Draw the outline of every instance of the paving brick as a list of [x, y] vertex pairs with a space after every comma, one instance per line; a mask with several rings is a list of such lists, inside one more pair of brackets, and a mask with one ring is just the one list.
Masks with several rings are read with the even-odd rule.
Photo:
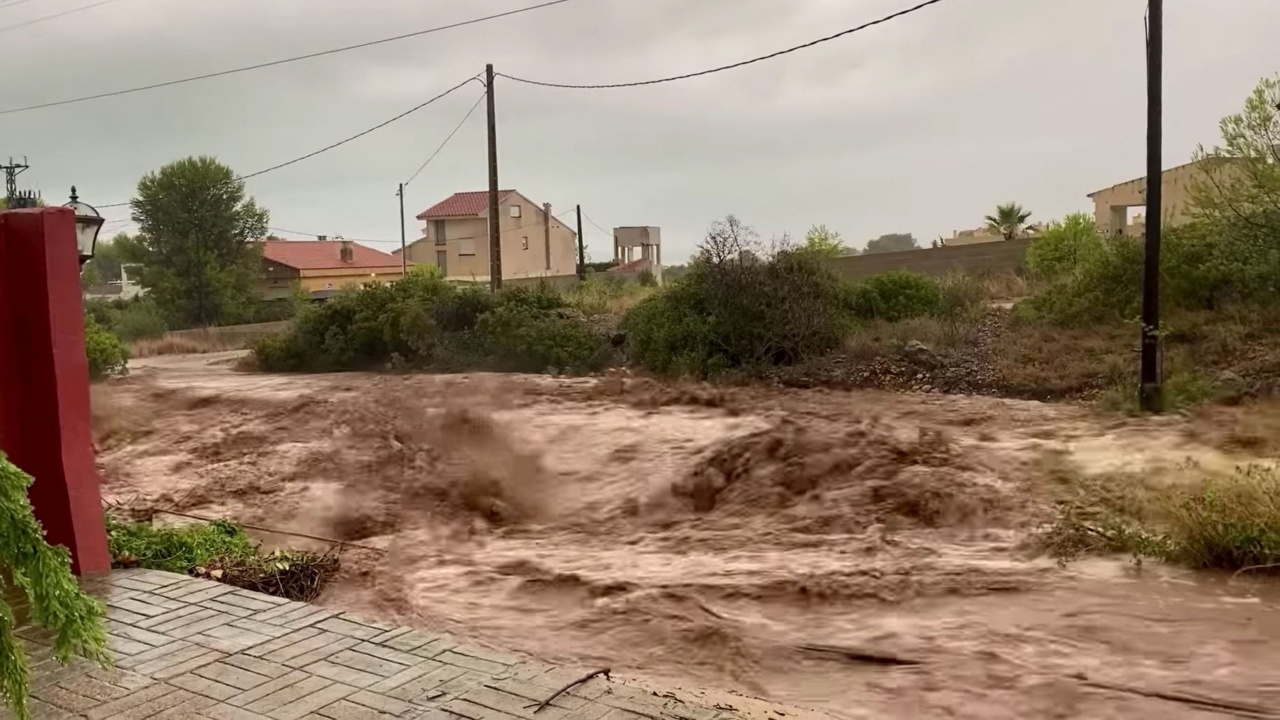
[[275, 623], [291, 629], [296, 629], [311, 626], [337, 614], [333, 611], [306, 606], [303, 611], [296, 611], [276, 619]]
[[263, 675], [240, 667], [222, 662], [217, 662], [205, 666], [194, 671], [196, 675], [225, 684], [240, 690], [249, 690], [270, 681], [272, 676]]
[[[459, 698], [455, 698], [441, 705], [441, 709], [459, 715], [470, 720], [510, 720], [524, 716], [503, 712], [502, 710]], [[563, 720], [566, 711], [556, 708], [549, 708], [535, 716], [541, 720]]]
[[380, 681], [369, 688], [372, 692], [379, 693], [391, 691], [446, 666], [431, 660], [422, 660], [419, 664], [405, 669], [391, 676]]
[[[299, 668], [328, 658], [336, 653], [348, 648], [357, 643], [357, 639], [328, 635], [329, 642], [309, 650], [284, 661], [285, 664], [291, 667]], [[321, 635], [311, 640], [318, 640], [327, 636]], [[264, 659], [271, 660], [271, 656], [265, 656]]]
[[661, 702], [657, 702], [656, 698], [625, 697], [615, 692], [602, 694], [595, 702], [617, 709], [631, 712], [646, 718], [666, 718], [670, 715], [664, 715]]
[[440, 689], [445, 684], [466, 676], [466, 672], [460, 668], [442, 665], [438, 668], [391, 689], [384, 691], [380, 685], [371, 686], [370, 690], [383, 693], [400, 700], [413, 703], [419, 703], [425, 700], [433, 700], [447, 692]]
[[241, 652], [270, 641], [271, 637], [254, 632], [226, 625], [216, 627], [186, 638], [190, 642], [230, 654]]
[[333, 720], [390, 720], [396, 716], [382, 712], [344, 700], [340, 701], [318, 710], [313, 717], [326, 718]]
[[168, 682], [173, 685], [184, 689], [193, 693], [219, 701], [223, 701], [241, 694], [242, 690], [192, 673], [188, 673], [171, 678]]
[[138, 673], [148, 675], [157, 679], [162, 680], [186, 673], [225, 657], [225, 655], [199, 646], [191, 646], [140, 665], [134, 668]]
[[[523, 698], [531, 702], [542, 702], [556, 691], [531, 683], [508, 679], [493, 681], [485, 684], [486, 687]], [[566, 692], [559, 695], [553, 703], [558, 706], [568, 710], [579, 708], [589, 701]]]
[[357, 614], [349, 613], [343, 613], [340, 617], [345, 620], [377, 629], [381, 632], [386, 632], [396, 629], [395, 625], [385, 622], [365, 617]]
[[105, 669], [101, 668], [93, 668], [88, 671], [87, 676], [123, 690], [132, 692], [156, 682], [151, 678], [116, 668]]
[[144, 620], [131, 624], [146, 629], [153, 629], [157, 626], [172, 622], [178, 619], [192, 615], [203, 611], [203, 609], [197, 606], [185, 606], [181, 608], [167, 612], [161, 615], [145, 618]]
[[174, 640], [167, 636], [120, 622], [108, 621], [108, 632], [114, 635], [131, 640], [143, 643], [152, 647], [158, 647], [169, 643]]
[[148, 651], [131, 657], [117, 659], [115, 666], [126, 669], [132, 669], [156, 659], [164, 657], [170, 653], [192, 647], [192, 644], [181, 640], [174, 640], [166, 644], [155, 647]]
[[139, 592], [133, 595], [130, 599], [170, 610], [178, 609], [189, 604], [179, 600], [171, 599], [155, 593]]
[[370, 640], [370, 642], [377, 643], [384, 643], [393, 639], [413, 632], [411, 628], [405, 627], [397, 627], [382, 633]]
[[114, 655], [136, 655], [151, 649], [152, 646], [141, 643], [114, 635], [108, 633], [107, 640], [107, 647]]
[[68, 680], [59, 685], [63, 689], [100, 703], [118, 699], [128, 694], [131, 690], [127, 688], [112, 684], [87, 673]]
[[188, 593], [197, 591], [205, 587], [204, 583], [211, 582], [203, 579], [189, 577], [181, 581], [162, 588], [155, 588], [150, 591], [165, 598], [177, 598]]
[[217, 701], [204, 697], [193, 697], [183, 702], [157, 714], [149, 716], [150, 720], [188, 720], [198, 714], [203, 709], [213, 705]]
[[200, 717], [212, 720], [271, 720], [264, 716], [239, 708], [229, 705], [218, 703], [202, 710]]
[[217, 602], [227, 605], [239, 607], [254, 613], [264, 612], [272, 610], [287, 602], [282, 599], [280, 603], [273, 603], [263, 597], [246, 595], [241, 590], [218, 597]]
[[132, 597], [110, 602], [109, 607], [125, 610], [132, 613], [149, 618], [159, 616], [171, 611], [174, 608], [167, 608], [155, 605], [138, 600]]
[[223, 661], [226, 664], [241, 668], [273, 679], [287, 674], [293, 671], [289, 667], [274, 663], [270, 663], [250, 656], [237, 654], [230, 656]]
[[395, 716], [409, 716], [416, 710], [414, 706], [391, 697], [364, 690], [360, 690], [346, 698], [346, 700], [380, 712]]
[[116, 607], [108, 605], [105, 614], [108, 619], [124, 623], [133, 624], [146, 620], [147, 616], [136, 613]]
[[403, 633], [386, 640], [373, 640], [392, 648], [407, 652], [413, 651], [430, 643], [434, 642], [440, 638], [436, 636], [424, 634], [412, 630], [407, 633]]
[[225, 602], [222, 598], [212, 600], [208, 600], [200, 603], [201, 606], [207, 609], [211, 609], [240, 618], [245, 618], [255, 614], [255, 610], [243, 607], [238, 605]]
[[[580, 679], [587, 673], [581, 668], [554, 667], [546, 672], [529, 678], [528, 682], [554, 690]], [[574, 686], [567, 693], [588, 699], [593, 699], [610, 690], [613, 686], [604, 678], [598, 676], [588, 681]]]
[[[261, 657], [291, 646], [320, 634], [321, 631], [310, 628], [289, 632], [268, 642], [248, 650], [246, 654], [256, 657]], [[232, 627], [244, 627], [244, 621], [237, 621], [232, 623]]]
[[375, 675], [324, 660], [304, 666], [303, 670], [314, 675], [358, 688], [366, 688], [378, 682], [381, 678]]
[[196, 623], [216, 617], [228, 618], [225, 622], [231, 621], [230, 616], [221, 615], [215, 611], [203, 608], [192, 606], [196, 612], [182, 615], [161, 623], [149, 623], [147, 629], [174, 637], [183, 637], [184, 629]]
[[281, 597], [245, 590], [238, 590], [236, 594], [241, 597], [267, 603], [277, 605], [282, 605], [295, 602]]
[[452, 651], [459, 654], [500, 664], [510, 666], [520, 663], [524, 659], [514, 655], [468, 643], [455, 646]]
[[295, 720], [355, 692], [356, 689], [318, 677], [309, 677], [301, 681], [265, 696], [245, 706], [247, 710], [267, 715], [278, 720]]
[[238, 707], [244, 707], [282, 689], [287, 688], [311, 677], [308, 673], [297, 671], [293, 671], [285, 675], [274, 679], [270, 682], [259, 686], [253, 689], [227, 699], [225, 702], [230, 705]]
[[146, 717], [148, 713], [153, 714], [174, 706], [192, 697], [190, 693], [161, 683], [157, 683], [141, 689], [117, 700], [103, 704], [84, 713], [89, 720], [101, 720], [107, 718]]
[[421, 662], [421, 659], [407, 654], [408, 662], [396, 662], [359, 651], [360, 645], [349, 649], [345, 649], [332, 655], [328, 659], [332, 662], [350, 667], [364, 672], [373, 674], [381, 678], [392, 676], [406, 668]]
[[275, 625], [258, 621], [251, 618], [243, 618], [234, 621], [229, 624], [233, 627], [244, 629], [271, 637], [280, 637], [295, 631]]
[[41, 688], [33, 692], [32, 696], [62, 710], [74, 713], [83, 713], [102, 704], [99, 700], [83, 696], [65, 689], [58, 685]]
[[332, 617], [313, 625], [315, 627], [338, 634], [363, 640], [367, 640], [380, 634], [384, 631], [356, 623], [336, 617]]
[[149, 592], [163, 587], [154, 584], [137, 580], [133, 578], [120, 578], [114, 579], [109, 587], [119, 588], [127, 590], [145, 591]]
[[421, 657], [371, 642], [363, 642], [353, 647], [354, 651], [380, 658], [404, 666], [412, 666], [424, 662]]
[[[30, 698], [27, 703], [28, 711], [33, 720], [77, 720], [80, 716], [71, 714], [55, 706], [50, 705], [38, 699]], [[12, 716], [6, 711], [0, 710], [0, 718], [7, 720]]]
[[459, 644], [457, 639], [447, 636], [442, 636], [422, 646], [414, 649], [411, 652], [422, 657], [433, 658], [441, 654], [450, 650]]
[[[610, 717], [612, 713], [617, 713], [626, 712], [604, 706], [597, 703], [588, 703], [579, 708], [571, 711], [565, 716], [563, 720], [604, 720], [605, 717]], [[644, 720], [639, 716], [635, 716], [633, 714], [629, 720]], [[776, 718], [773, 720], [781, 720], [781, 718]], [[622, 720], [622, 718], [618, 718], [615, 720]]]
[[186, 638], [198, 634], [226, 625], [237, 618], [234, 616], [207, 609], [204, 611], [212, 614], [194, 622], [183, 625], [167, 633], [173, 637]]
[[506, 669], [506, 665], [475, 657], [459, 654], [451, 650], [434, 656], [435, 660], [444, 663], [491, 675], [499, 673]]
[[302, 610], [314, 610], [315, 608], [305, 603], [294, 601], [288, 601], [288, 602], [266, 608], [260, 613], [253, 618], [262, 622], [272, 622], [280, 625], [279, 619], [293, 615]]

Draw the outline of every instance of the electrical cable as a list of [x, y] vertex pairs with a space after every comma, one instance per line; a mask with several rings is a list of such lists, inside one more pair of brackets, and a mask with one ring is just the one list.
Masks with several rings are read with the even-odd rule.
[[606, 230], [593, 220], [584, 212], [583, 217], [593, 226], [609, 237], [613, 237], [613, 231]]
[[349, 51], [471, 25], [562, 4], [571, 0], [549, 0], [545, 2], [504, 12], [395, 36], [337, 48], [221, 71], [121, 90], [102, 93], [75, 98], [1, 110], [0, 115], [22, 112], [118, 96], [256, 70]]
[[[108, 4], [117, 0], [100, 0], [99, 2], [49, 15], [36, 18], [11, 25], [0, 27], [0, 33], [36, 24], [42, 22], [59, 18]], [[13, 5], [22, 4], [20, 2]]]
[[482, 93], [475, 103], [458, 124], [448, 135], [440, 145], [436, 149], [403, 184], [405, 188], [411, 183], [444, 148], [467, 121], [485, 98], [487, 93], [487, 88], [486, 93]]
[[[239, 176], [233, 181], [241, 181], [260, 176], [316, 156], [362, 137], [382, 128], [437, 101], [472, 82], [479, 82], [478, 78], [472, 77], [436, 96], [406, 111], [363, 131], [320, 149], [290, 160], [249, 174]], [[128, 206], [131, 202], [122, 202], [95, 206], [100, 209]]]
[[532, 80], [499, 73], [495, 74], [513, 81], [537, 86], [568, 89], [609, 89], [634, 87], [652, 85], [699, 77], [758, 63], [837, 39], [856, 32], [888, 22], [940, 3], [943, 0], [926, 0], [914, 6], [852, 28], [796, 46], [747, 60], [696, 72], [644, 81], [589, 85], [566, 84]]
[[5, 9], [28, 3], [33, 0], [10, 0], [7, 2], [0, 2], [0, 9]]

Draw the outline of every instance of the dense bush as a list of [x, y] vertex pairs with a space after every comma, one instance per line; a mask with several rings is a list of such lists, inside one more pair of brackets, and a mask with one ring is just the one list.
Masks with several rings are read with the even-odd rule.
[[494, 295], [479, 287], [459, 287], [426, 270], [418, 270], [394, 285], [374, 284], [341, 292], [324, 303], [303, 309], [286, 333], [259, 341], [254, 348], [255, 358], [264, 369], [288, 371], [332, 371], [392, 365], [405, 368], [480, 369], [542, 371], [550, 368], [579, 371], [597, 368], [605, 355], [606, 342], [580, 315], [568, 309], [564, 298], [550, 287], [512, 287]]
[[916, 317], [940, 314], [943, 308], [943, 293], [938, 281], [923, 275], [906, 271], [895, 271], [870, 277], [853, 287], [850, 292], [852, 312], [860, 319], [894, 322]]
[[90, 379], [98, 379], [125, 374], [127, 370], [128, 351], [120, 338], [109, 332], [100, 325], [91, 314], [85, 314], [85, 352], [88, 360]]
[[784, 250], [766, 262], [735, 253], [704, 255], [691, 264], [688, 274], [667, 289], [641, 301], [624, 319], [629, 356], [655, 372], [704, 376], [731, 369], [758, 369], [766, 366], [791, 364], [838, 347], [849, 328], [847, 287], [816, 258], [805, 253]]

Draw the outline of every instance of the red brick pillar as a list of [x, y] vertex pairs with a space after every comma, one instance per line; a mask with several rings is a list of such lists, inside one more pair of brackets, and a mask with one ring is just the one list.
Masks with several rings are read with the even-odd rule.
[[81, 575], [108, 572], [110, 565], [90, 425], [90, 401], [74, 215], [71, 209], [59, 207], [0, 212], [0, 447], [16, 465], [35, 479], [28, 494], [50, 544], [67, 546], [71, 554], [73, 572]]

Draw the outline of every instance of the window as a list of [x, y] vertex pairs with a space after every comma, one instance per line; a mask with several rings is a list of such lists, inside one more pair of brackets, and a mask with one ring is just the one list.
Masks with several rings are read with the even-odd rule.
[[474, 238], [458, 239], [458, 254], [461, 256], [473, 256], [476, 254]]
[[513, 205], [509, 207], [509, 217], [518, 219], [522, 217], [522, 210], [520, 205]]
[[436, 245], [446, 245], [446, 223], [442, 220], [435, 220], [432, 224], [433, 226], [432, 231], [434, 239]]
[[522, 236], [522, 250], [528, 250], [529, 246], [528, 236]]

